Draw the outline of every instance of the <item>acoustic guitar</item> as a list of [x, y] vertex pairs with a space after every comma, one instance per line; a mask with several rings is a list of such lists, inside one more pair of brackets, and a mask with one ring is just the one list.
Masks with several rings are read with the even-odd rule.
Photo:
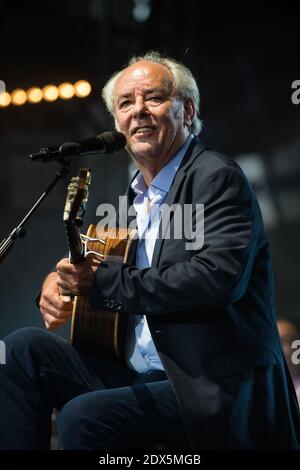
[[[82, 225], [87, 203], [89, 187], [91, 182], [91, 173], [89, 169], [81, 168], [79, 176], [72, 178], [68, 188], [63, 218], [65, 225], [70, 254], [69, 258], [71, 263], [82, 263], [87, 255], [99, 256], [101, 260], [110, 259], [121, 262], [126, 262], [133, 237], [133, 232], [126, 228], [90, 225], [86, 235], [81, 234], [80, 229]], [[95, 310], [91, 308], [88, 297], [74, 296], [70, 338], [73, 345], [80, 350], [96, 355], [103, 354], [120, 359], [124, 359], [126, 331], [128, 315], [117, 311]]]

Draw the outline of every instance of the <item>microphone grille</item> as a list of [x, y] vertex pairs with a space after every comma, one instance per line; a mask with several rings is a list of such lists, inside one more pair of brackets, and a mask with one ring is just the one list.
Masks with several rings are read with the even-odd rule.
[[106, 149], [105, 153], [112, 153], [116, 151], [118, 151], [124, 148], [126, 144], [126, 138], [124, 134], [120, 132], [116, 131], [109, 131], [101, 133], [98, 137], [105, 143]]

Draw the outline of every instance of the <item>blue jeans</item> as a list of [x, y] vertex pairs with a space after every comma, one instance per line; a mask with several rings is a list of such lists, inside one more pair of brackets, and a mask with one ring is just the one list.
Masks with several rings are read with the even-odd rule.
[[4, 339], [6, 346], [6, 364], [0, 365], [0, 449], [49, 449], [51, 426], [51, 415], [54, 408], [58, 410], [57, 423], [60, 445], [64, 449], [138, 449], [150, 447], [159, 442], [167, 442], [174, 446], [187, 447], [186, 436], [174, 392], [169, 381], [163, 371], [153, 371], [143, 374], [136, 373], [128, 368], [124, 363], [108, 358], [97, 358], [77, 351], [70, 343], [54, 334], [37, 328], [23, 328], [11, 334]]

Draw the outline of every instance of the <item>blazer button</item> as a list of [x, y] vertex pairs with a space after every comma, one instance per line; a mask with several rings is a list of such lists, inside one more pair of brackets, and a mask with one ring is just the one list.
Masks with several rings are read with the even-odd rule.
[[105, 307], [109, 307], [109, 300], [107, 299], [105, 299], [104, 302], [103, 301]]
[[116, 305], [117, 310], [120, 311], [122, 310], [123, 306], [120, 302], [117, 302]]
[[114, 300], [109, 300], [108, 307], [112, 309], [115, 305], [115, 304]]

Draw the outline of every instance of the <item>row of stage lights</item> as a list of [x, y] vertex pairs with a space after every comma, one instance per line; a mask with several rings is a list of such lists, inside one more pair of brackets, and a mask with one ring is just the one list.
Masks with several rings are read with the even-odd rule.
[[74, 97], [85, 98], [91, 93], [91, 86], [89, 82], [84, 80], [80, 80], [73, 84], [68, 82], [66, 82], [57, 86], [53, 85], [46, 85], [44, 88], [32, 87], [25, 91], [25, 90], [18, 88], [11, 92], [12, 93], [6, 92], [0, 94], [0, 107], [6, 107], [10, 105], [20, 106], [25, 104], [27, 102], [34, 104], [41, 102], [43, 100], [50, 102], [52, 102], [58, 99], [68, 100]]

